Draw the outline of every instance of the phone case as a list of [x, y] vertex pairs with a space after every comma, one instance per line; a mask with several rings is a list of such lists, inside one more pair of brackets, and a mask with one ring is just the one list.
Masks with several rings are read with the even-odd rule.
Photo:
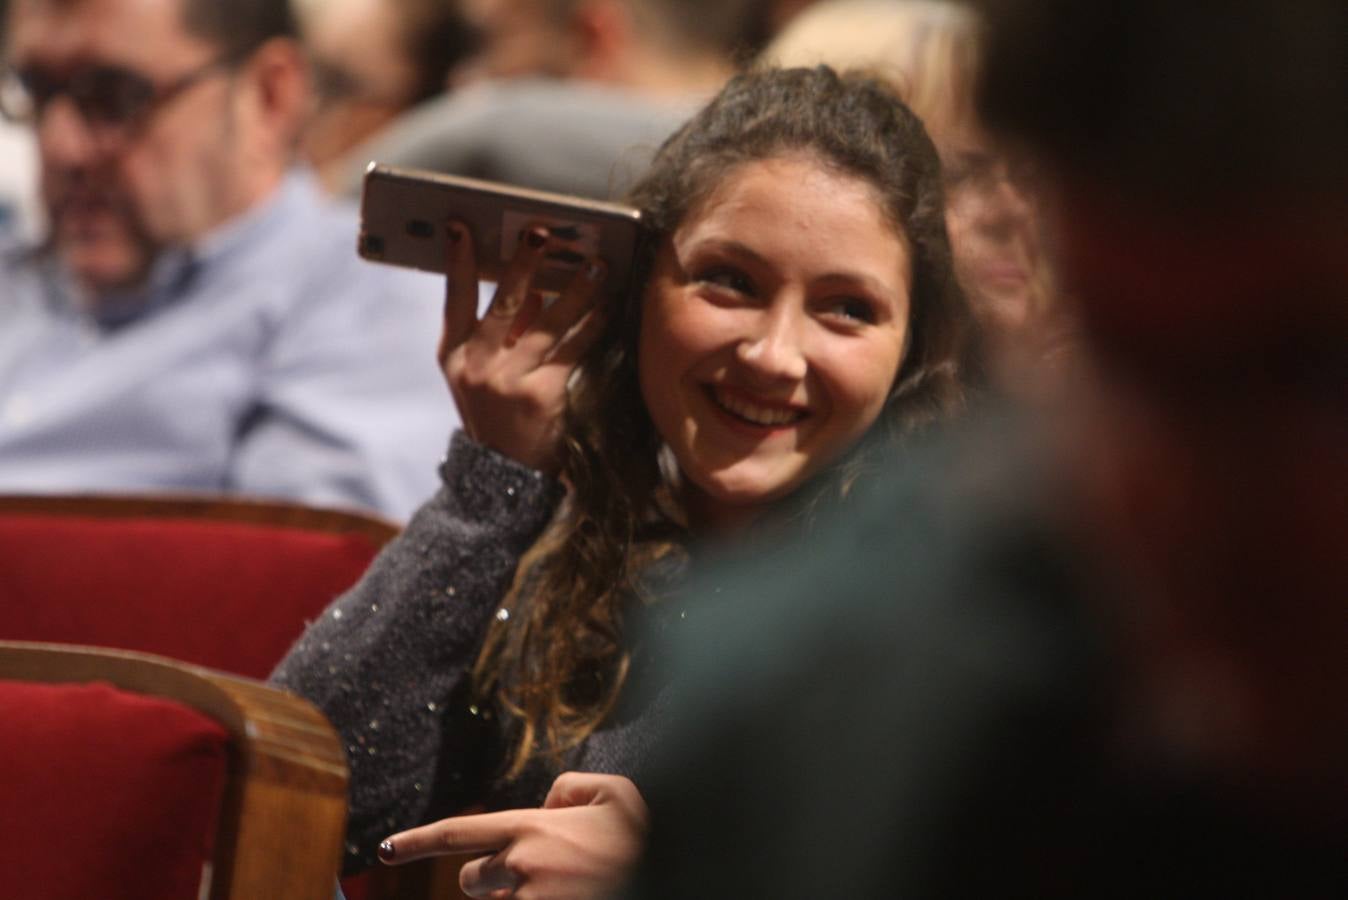
[[554, 293], [565, 287], [585, 261], [597, 255], [608, 267], [604, 289], [611, 294], [626, 290], [632, 263], [643, 237], [642, 216], [637, 208], [428, 171], [395, 168], [372, 163], [365, 173], [358, 252], [364, 259], [438, 273], [446, 272], [446, 222], [457, 219], [470, 229], [478, 255], [479, 279], [494, 282], [514, 255], [522, 230], [533, 225], [544, 225], [564, 244], [549, 253], [534, 280], [535, 289]]

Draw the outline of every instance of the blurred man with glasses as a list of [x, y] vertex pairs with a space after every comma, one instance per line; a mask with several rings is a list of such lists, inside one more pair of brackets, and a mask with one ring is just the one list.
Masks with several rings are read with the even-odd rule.
[[276, 0], [9, 0], [0, 73], [0, 113], [36, 129], [49, 234], [39, 249], [7, 250], [0, 261], [0, 491], [209, 489], [296, 497], [307, 501], [372, 507], [402, 517], [432, 488], [433, 462], [453, 414], [431, 355], [438, 323], [437, 280], [366, 265], [355, 257], [356, 221], [349, 211], [325, 205], [309, 173], [293, 165], [297, 134], [309, 101], [308, 77], [287, 4]]

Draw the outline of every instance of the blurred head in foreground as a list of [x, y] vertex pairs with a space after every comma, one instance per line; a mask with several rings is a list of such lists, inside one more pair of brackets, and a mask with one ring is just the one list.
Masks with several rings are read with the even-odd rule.
[[788, 553], [708, 576], [684, 632], [670, 637], [689, 687], [666, 758], [664, 790], [649, 791], [654, 827], [635, 896], [940, 897], [1337, 896], [1344, 881], [1342, 839], [1348, 802], [1347, 656], [1348, 537], [1348, 417], [1343, 406], [1348, 331], [1344, 79], [1348, 8], [1338, 1], [1204, 5], [1076, 0], [988, 0], [984, 119], [1040, 152], [1063, 206], [1063, 278], [1082, 306], [1084, 338], [1099, 375], [1081, 389], [1076, 413], [1039, 421], [1031, 440], [1018, 444], [1004, 421], [902, 458], [861, 503]]
[[1347, 6], [1334, 0], [1177, 5], [1147, 0], [1122, 8], [1104, 1], [983, 2], [989, 28], [981, 92], [985, 121], [1030, 143], [1050, 165], [1060, 195], [1063, 278], [1080, 303], [1085, 336], [1101, 371], [1102, 388], [1081, 454], [1095, 520], [1143, 602], [1125, 613], [1138, 647], [1132, 657], [1152, 691], [1142, 701], [1166, 739], [1265, 788], [1284, 787], [1301, 802], [1329, 804], [1343, 801], [1348, 735], [1341, 697], [1348, 682], [1348, 622], [1341, 599], [1348, 595], [1348, 420], [1343, 399], [1348, 367], [1348, 149]]

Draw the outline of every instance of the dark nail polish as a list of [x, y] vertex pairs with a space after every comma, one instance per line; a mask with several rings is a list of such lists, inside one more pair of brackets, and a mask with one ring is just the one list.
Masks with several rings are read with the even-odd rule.
[[525, 240], [528, 245], [535, 249], [541, 248], [547, 242], [547, 236], [546, 232], [540, 229], [531, 229], [525, 232]]
[[395, 850], [391, 841], [385, 840], [378, 845], [377, 852], [380, 859], [385, 861], [389, 861], [393, 859], [395, 855]]
[[457, 225], [452, 224], [447, 226], [446, 231], [446, 235], [448, 242], [452, 245], [456, 245], [461, 239], [462, 235]]

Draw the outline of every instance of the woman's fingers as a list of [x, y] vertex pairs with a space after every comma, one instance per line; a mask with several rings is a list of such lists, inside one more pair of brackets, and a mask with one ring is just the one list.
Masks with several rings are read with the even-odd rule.
[[505, 346], [509, 348], [514, 346], [520, 337], [528, 331], [541, 313], [544, 306], [544, 300], [543, 295], [536, 291], [530, 291], [521, 307], [515, 316], [505, 340]]
[[602, 261], [594, 260], [588, 262], [572, 279], [560, 296], [539, 315], [532, 330], [540, 335], [541, 341], [549, 347], [558, 342], [595, 304], [596, 295], [605, 275], [606, 269]]
[[607, 320], [607, 310], [603, 308], [592, 308], [577, 325], [558, 342], [553, 349], [548, 364], [565, 370], [569, 373], [580, 361], [588, 349], [592, 346], [602, 333]]
[[379, 853], [386, 863], [399, 863], [434, 855], [477, 854], [460, 868], [460, 882], [465, 893], [476, 898], [514, 897], [524, 893], [540, 897], [607, 897], [621, 882], [639, 854], [650, 816], [635, 784], [621, 776], [586, 773], [566, 773], [555, 781], [543, 808], [508, 811], [452, 818], [392, 836]]
[[506, 864], [504, 851], [492, 855], [468, 861], [459, 869], [460, 886], [465, 894], [473, 898], [494, 898], [511, 896], [520, 886], [523, 879]]
[[518, 835], [522, 827], [521, 814], [532, 811], [509, 810], [501, 812], [452, 817], [393, 835], [380, 845], [379, 856], [387, 864], [398, 864], [433, 856], [475, 853], [494, 853], [509, 845]]
[[513, 260], [502, 275], [493, 303], [482, 319], [466, 327], [456, 312], [446, 340], [460, 340], [443, 351], [441, 362], [466, 432], [480, 443], [527, 466], [546, 473], [555, 472], [560, 464], [559, 443], [570, 374], [583, 354], [601, 332], [602, 319], [592, 308], [592, 298], [605, 273], [602, 265], [584, 267], [552, 303], [546, 303], [533, 282], [551, 247], [566, 247], [565, 242], [550, 241], [541, 225], [527, 228]]
[[525, 305], [531, 291], [534, 277], [545, 256], [549, 241], [547, 230], [541, 226], [530, 226], [522, 232], [517, 251], [500, 279], [495, 296], [485, 315], [476, 327], [476, 334], [489, 346], [505, 345], [514, 327], [515, 319]]
[[636, 829], [644, 831], [649, 820], [649, 811], [634, 782], [623, 776], [596, 773], [564, 772], [556, 778], [545, 799], [543, 809], [552, 810], [588, 806], [606, 806], [622, 811]]
[[470, 230], [458, 221], [446, 222], [446, 288], [444, 310], [444, 325], [439, 354], [442, 365], [450, 352], [469, 337], [476, 322], [478, 283], [474, 243]]

